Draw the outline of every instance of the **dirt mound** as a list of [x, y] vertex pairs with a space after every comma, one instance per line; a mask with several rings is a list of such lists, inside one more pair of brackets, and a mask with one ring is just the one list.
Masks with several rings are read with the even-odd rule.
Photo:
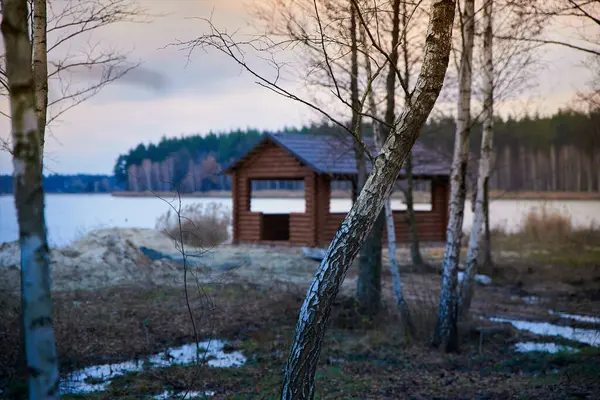
[[[183, 271], [182, 256], [173, 240], [162, 232], [150, 229], [112, 228], [93, 231], [67, 247], [51, 249], [51, 269], [53, 290], [59, 291], [83, 289], [94, 289], [118, 285], [143, 285], [147, 286], [170, 285], [183, 285]], [[238, 279], [265, 284], [284, 281], [292, 285], [305, 285], [310, 281], [319, 263], [304, 258], [299, 249], [264, 246], [244, 246], [223, 245], [208, 249], [186, 248], [187, 264], [192, 273], [190, 278], [205, 282], [225, 281]], [[0, 288], [15, 293], [19, 290], [20, 249], [17, 241], [1, 245], [0, 251]]]
[[[53, 290], [90, 289], [123, 284], [162, 284], [175, 283], [180, 280], [182, 267], [167, 260], [153, 261], [140, 252], [139, 247], [144, 244], [151, 244], [156, 247], [169, 250], [175, 248], [169, 238], [157, 231], [142, 229], [102, 229], [90, 233], [78, 241], [67, 247], [51, 249], [51, 269]], [[4, 244], [0, 252], [0, 275], [5, 284], [13, 290], [18, 290], [20, 254], [18, 242]]]
[[[183, 284], [183, 270], [182, 255], [172, 238], [160, 231], [151, 229], [111, 228], [92, 231], [79, 240], [67, 247], [51, 249], [51, 269], [53, 290], [59, 291], [83, 289], [94, 289], [119, 285], [178, 286]], [[306, 258], [300, 248], [281, 246], [251, 245], [232, 245], [224, 244], [206, 249], [186, 247], [186, 262], [192, 273], [190, 278], [206, 283], [213, 282], [225, 283], [239, 279], [263, 285], [284, 285], [304, 287], [309, 284], [320, 262]], [[4, 243], [0, 249], [0, 288], [15, 293], [19, 290], [19, 274], [20, 252], [18, 242]], [[354, 291], [355, 286], [355, 273], [350, 273], [344, 283], [344, 290]], [[409, 258], [408, 248], [398, 248], [398, 258], [403, 262]], [[350, 271], [356, 271], [356, 267], [352, 267]]]

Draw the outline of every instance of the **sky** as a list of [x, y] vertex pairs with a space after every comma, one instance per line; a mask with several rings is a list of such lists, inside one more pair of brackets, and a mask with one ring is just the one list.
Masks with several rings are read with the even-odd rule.
[[[111, 174], [117, 156], [140, 143], [158, 142], [163, 135], [170, 136], [225, 131], [241, 128], [277, 129], [287, 126], [300, 126], [319, 119], [308, 107], [282, 97], [256, 84], [254, 79], [240, 70], [233, 61], [220, 54], [196, 50], [188, 60], [186, 52], [167, 44], [190, 40], [207, 31], [207, 25], [198, 18], [211, 17], [215, 25], [230, 32], [239, 29], [241, 33], [252, 31], [257, 26], [250, 13], [250, 0], [139, 0], [150, 16], [145, 23], [122, 23], [110, 25], [87, 36], [79, 37], [66, 47], [71, 51], [93, 44], [127, 53], [131, 62], [142, 62], [139, 67], [104, 89], [99, 94], [70, 110], [50, 126], [46, 142], [45, 173], [80, 173]], [[544, 63], [535, 74], [537, 79], [533, 88], [517, 94], [496, 108], [502, 114], [521, 114], [525, 108], [530, 112], [550, 113], [571, 103], [574, 93], [584, 88], [592, 75], [582, 65], [586, 58], [582, 53], [558, 47], [545, 47], [541, 52]], [[0, 150], [0, 174], [12, 173], [12, 162], [7, 152]], [[10, 120], [0, 116], [0, 136], [9, 137]], [[306, 93], [301, 81], [288, 81], [285, 86], [299, 93]], [[62, 50], [49, 55], [50, 62], [62, 59], [66, 54]], [[0, 100], [0, 110], [8, 110], [6, 98]], [[252, 64], [264, 72], [264, 64]]]

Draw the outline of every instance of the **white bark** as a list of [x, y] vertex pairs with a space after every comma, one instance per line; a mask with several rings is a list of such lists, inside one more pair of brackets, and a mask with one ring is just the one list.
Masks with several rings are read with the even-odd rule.
[[33, 5], [33, 76], [35, 88], [35, 108], [38, 121], [38, 130], [40, 137], [40, 144], [42, 152], [41, 156], [42, 162], [44, 148], [48, 101], [48, 74], [47, 51], [47, 19], [46, 0], [34, 0]]
[[442, 285], [437, 324], [433, 342], [434, 347], [446, 342], [448, 352], [457, 347], [456, 339], [457, 308], [458, 304], [457, 287], [457, 276], [460, 257], [462, 230], [466, 192], [466, 175], [468, 159], [468, 144], [470, 124], [473, 43], [474, 39], [474, 0], [465, 0], [462, 18], [462, 33], [463, 41], [460, 68], [458, 110], [456, 133], [451, 176], [451, 192], [446, 244], [443, 265]]
[[484, 32], [483, 48], [484, 58], [484, 76], [483, 89], [484, 95], [483, 128], [481, 148], [481, 155], [479, 165], [475, 211], [473, 223], [471, 229], [467, 254], [465, 276], [462, 282], [459, 307], [460, 313], [464, 315], [469, 310], [473, 293], [474, 279], [477, 269], [477, 263], [482, 241], [481, 233], [485, 222], [485, 186], [489, 179], [490, 169], [490, 162], [493, 139], [493, 94], [494, 76], [492, 42], [493, 44], [493, 13], [493, 0], [487, 0], [483, 6]]
[[15, 198], [20, 234], [21, 258], [22, 322], [27, 368], [29, 375], [29, 399], [59, 399], [59, 379], [52, 321], [52, 305], [50, 287], [49, 256], [44, 215], [44, 198], [42, 186], [41, 137], [36, 110], [35, 87], [32, 69], [32, 47], [28, 36], [27, 0], [3, 0], [3, 17], [1, 27], [4, 42], [6, 58], [6, 73], [9, 87], [13, 145]]
[[315, 391], [315, 374], [320, 355], [321, 348], [332, 304], [340, 288], [348, 269], [358, 252], [390, 194], [406, 157], [417, 139], [421, 129], [433, 107], [442, 87], [449, 59], [455, 4], [454, 0], [433, 0], [431, 6], [429, 23], [425, 46], [425, 54], [419, 77], [413, 93], [413, 102], [396, 120], [382, 150], [375, 160], [372, 172], [359, 196], [342, 223], [330, 245], [314, 277], [300, 311], [294, 340], [287, 363], [282, 390], [282, 399], [313, 399]]

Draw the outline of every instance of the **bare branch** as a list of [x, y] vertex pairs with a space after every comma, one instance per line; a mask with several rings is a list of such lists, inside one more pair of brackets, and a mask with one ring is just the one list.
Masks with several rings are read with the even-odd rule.
[[528, 42], [542, 44], [546, 44], [557, 45], [577, 50], [597, 56], [600, 56], [600, 50], [597, 50], [576, 45], [571, 43], [554, 40], [546, 39], [532, 38], [522, 37], [500, 36], [494, 36], [496, 39], [503, 40], [523, 41]]
[[189, 61], [193, 52], [198, 49], [207, 50], [211, 48], [216, 50], [226, 55], [231, 58], [244, 70], [257, 79], [256, 83], [263, 87], [267, 88], [278, 94], [303, 104], [316, 111], [352, 135], [360, 145], [371, 160], [374, 160], [369, 149], [355, 131], [349, 128], [329, 113], [308, 100], [306, 100], [282, 87], [278, 82], [281, 71], [281, 65], [276, 63], [271, 63], [271, 66], [275, 68], [276, 77], [273, 79], [268, 79], [249, 66], [245, 59], [245, 54], [244, 47], [248, 47], [253, 50], [260, 52], [264, 52], [265, 48], [272, 49], [277, 47], [276, 43], [264, 36], [252, 37], [248, 40], [244, 41], [236, 41], [232, 35], [219, 31], [209, 18], [197, 18], [208, 25], [210, 32], [195, 39], [188, 41], [177, 41], [167, 46], [173, 46], [177, 47], [186, 52]]

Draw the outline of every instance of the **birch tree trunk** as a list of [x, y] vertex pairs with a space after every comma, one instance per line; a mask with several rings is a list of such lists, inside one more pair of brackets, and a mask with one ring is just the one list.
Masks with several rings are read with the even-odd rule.
[[484, 222], [485, 231], [484, 240], [484, 250], [483, 265], [490, 267], [494, 265], [492, 254], [492, 245], [490, 225], [489, 210], [489, 180], [484, 182]]
[[[486, 193], [486, 188], [489, 179], [490, 163], [493, 135], [493, 91], [494, 77], [492, 44], [493, 38], [492, 18], [493, 0], [486, 0], [483, 7], [484, 32], [483, 43], [484, 65], [484, 75], [483, 90], [484, 94], [483, 127], [478, 179], [475, 211], [474, 218], [470, 234], [466, 261], [465, 278], [462, 283], [460, 294], [459, 309], [461, 316], [465, 316], [470, 307], [473, 293], [474, 279], [476, 273], [481, 243], [481, 233], [485, 223]], [[535, 183], [535, 174], [532, 175]]]
[[59, 399], [59, 379], [52, 321], [52, 305], [50, 287], [49, 256], [44, 215], [44, 198], [42, 185], [41, 138], [36, 109], [35, 86], [32, 70], [32, 47], [29, 41], [27, 0], [3, 0], [3, 17], [1, 25], [6, 57], [6, 73], [9, 86], [12, 128], [14, 173], [14, 194], [20, 233], [19, 238], [21, 253], [21, 311], [27, 367], [29, 374], [29, 399]]
[[339, 290], [348, 269], [389, 196], [406, 157], [417, 139], [422, 128], [437, 99], [443, 83], [449, 59], [455, 4], [454, 0], [433, 0], [431, 5], [428, 32], [426, 39], [423, 64], [413, 94], [413, 102], [396, 121], [380, 153], [375, 160], [373, 169], [360, 195], [344, 219], [314, 277], [300, 311], [294, 340], [287, 363], [282, 390], [282, 399], [313, 399], [315, 391], [315, 374], [332, 303]]
[[[382, 235], [384, 225], [383, 214], [377, 218], [373, 227], [370, 231], [359, 255], [359, 270], [357, 282], [357, 298], [359, 305], [359, 312], [370, 319], [379, 312], [381, 303]], [[361, 117], [360, 110], [362, 106], [359, 98], [358, 79], [358, 49], [357, 26], [357, 6], [353, 0], [349, 0], [351, 15], [350, 21], [351, 47], [351, 73], [350, 80], [352, 108], [352, 129], [360, 135], [361, 123]], [[357, 167], [356, 195], [362, 191], [366, 179], [366, 163], [364, 151], [356, 140], [354, 142]]]
[[[406, 200], [408, 223], [410, 237], [411, 253], [412, 263], [417, 266], [423, 266], [424, 262], [420, 250], [420, 246], [415, 214], [414, 209], [413, 193], [414, 183], [412, 171], [412, 153], [409, 153], [404, 165], [407, 181], [407, 189], [405, 194]], [[410, 51], [408, 45], [409, 40], [408, 35], [408, 28], [409, 18], [407, 6], [407, 2], [403, 0], [402, 5], [403, 9], [402, 16], [402, 49], [404, 65], [404, 79], [406, 87], [410, 89]], [[406, 98], [404, 104], [409, 105], [410, 99]], [[399, 4], [400, 0], [394, 0]]]
[[45, 132], [47, 116], [48, 100], [48, 77], [47, 54], [47, 8], [46, 0], [34, 0], [33, 5], [33, 75], [35, 90], [35, 107], [37, 119], [40, 148], [41, 147], [40, 162], [43, 162], [43, 157], [45, 138]]
[[[403, 294], [401, 279], [398, 265], [396, 257], [396, 244], [395, 225], [394, 218], [391, 206], [391, 197], [388, 197], [384, 203], [385, 225], [387, 233], [387, 237], [389, 256], [389, 266], [392, 277], [393, 289], [396, 300], [396, 305], [401, 315], [405, 331], [409, 336], [413, 334], [414, 330], [408, 306]], [[377, 155], [381, 150], [386, 137], [380, 128], [380, 125], [374, 118], [373, 123], [373, 134]], [[371, 87], [369, 93], [369, 108], [372, 116], [377, 117], [377, 110], [374, 92]], [[365, 66], [368, 79], [371, 82], [373, 78], [369, 53], [365, 50]], [[399, 10], [398, 4], [401, 0], [394, 0], [394, 10]], [[395, 78], [395, 68], [390, 68], [391, 72]], [[408, 161], [410, 153], [406, 160]]]
[[462, 33], [463, 41], [460, 67], [458, 112], [451, 181], [451, 192], [446, 244], [443, 265], [442, 284], [437, 324], [432, 344], [437, 347], [442, 343], [446, 343], [446, 351], [455, 351], [458, 345], [457, 340], [457, 311], [458, 306], [457, 277], [460, 255], [464, 209], [466, 193], [466, 175], [468, 159], [468, 143], [470, 127], [470, 113], [472, 70], [472, 61], [474, 34], [474, 0], [465, 0], [464, 11], [462, 18]]
[[412, 263], [417, 266], [424, 266], [424, 262], [420, 250], [420, 246], [415, 212], [414, 211], [414, 201], [413, 197], [414, 189], [414, 181], [412, 173], [412, 151], [407, 157], [404, 167], [407, 179], [407, 189], [405, 194], [406, 200], [408, 222], [410, 239]]

